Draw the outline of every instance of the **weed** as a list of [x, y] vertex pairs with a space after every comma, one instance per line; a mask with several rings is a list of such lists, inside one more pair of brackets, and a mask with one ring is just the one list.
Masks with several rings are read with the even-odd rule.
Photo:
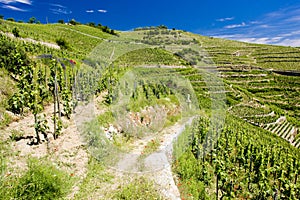
[[24, 132], [23, 131], [13, 130], [11, 132], [10, 139], [13, 141], [17, 141], [21, 140], [24, 136]]
[[50, 163], [42, 161], [35, 159], [30, 159], [28, 163], [29, 169], [20, 177], [12, 177], [9, 183], [4, 183], [4, 187], [2, 187], [3, 190], [7, 190], [6, 198], [10, 197], [16, 199], [33, 199], [31, 200], [40, 199], [59, 199], [65, 196], [69, 191], [71, 187], [72, 183], [71, 177], [62, 171], [61, 171], [56, 168]]
[[86, 178], [84, 179], [82, 184], [81, 184], [79, 192], [76, 194], [75, 199], [92, 199], [91, 197], [95, 194], [97, 190], [103, 186], [103, 184], [107, 184], [110, 183], [113, 177], [112, 175], [106, 172], [104, 166], [93, 157], [89, 157], [88, 168], [88, 172]]
[[160, 141], [157, 139], [152, 139], [152, 140], [147, 143], [147, 144], [144, 148], [143, 155], [147, 155], [152, 153], [156, 151], [157, 151], [157, 150], [160, 145]]
[[0, 110], [0, 129], [3, 128], [12, 122], [12, 118], [6, 113], [4, 111], [2, 114]]
[[137, 199], [150, 200], [154, 200], [163, 199], [163, 198], [155, 187], [154, 183], [150, 181], [143, 177], [139, 177], [141, 178], [137, 178], [134, 180], [129, 184], [125, 186], [121, 187], [119, 191], [117, 191], [113, 198], [114, 199], [122, 199], [126, 200]]

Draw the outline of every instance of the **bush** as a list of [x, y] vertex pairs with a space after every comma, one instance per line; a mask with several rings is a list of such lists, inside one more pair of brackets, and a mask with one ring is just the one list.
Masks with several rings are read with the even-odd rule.
[[38, 199], [59, 199], [65, 196], [68, 192], [71, 187], [71, 183], [70, 176], [61, 171], [56, 168], [50, 163], [46, 163], [44, 162], [40, 163], [40, 161], [36, 159], [29, 160], [29, 168], [27, 172], [16, 181], [16, 185], [14, 186], [12, 194], [13, 198], [18, 199], [29, 199], [33, 200]]
[[63, 49], [68, 49], [68, 45], [67, 41], [63, 38], [60, 38], [56, 39], [57, 46], [58, 45]]
[[69, 24], [75, 25], [79, 25], [81, 24], [74, 19], [73, 19], [69, 21]]
[[20, 35], [19, 31], [15, 26], [12, 30], [13, 35], [16, 37], [20, 37]]
[[57, 23], [64, 24], [64, 20], [61, 19], [57, 21], [59, 22]]
[[14, 22], [16, 20], [13, 18], [8, 18], [5, 20]]

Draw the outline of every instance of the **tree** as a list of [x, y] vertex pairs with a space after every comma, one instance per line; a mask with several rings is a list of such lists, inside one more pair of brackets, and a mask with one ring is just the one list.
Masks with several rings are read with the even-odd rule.
[[2, 15], [0, 15], [0, 19], [4, 19], [4, 16]]
[[110, 29], [106, 26], [102, 26], [102, 31], [107, 33], [109, 30]]
[[92, 27], [96, 27], [95, 23], [94, 22], [90, 22], [88, 23], [87, 24], [87, 25]]
[[168, 29], [168, 27], [164, 25], [159, 25], [158, 28], [161, 29]]
[[69, 23], [73, 25], [76, 25], [81, 24], [74, 19], [70, 20]]
[[37, 22], [35, 17], [31, 17], [28, 22], [28, 23], [32, 24]]
[[7, 21], [11, 21], [14, 22], [15, 21], [14, 18], [7, 18]]
[[61, 19], [57, 21], [59, 22], [57, 23], [64, 24], [64, 20]]

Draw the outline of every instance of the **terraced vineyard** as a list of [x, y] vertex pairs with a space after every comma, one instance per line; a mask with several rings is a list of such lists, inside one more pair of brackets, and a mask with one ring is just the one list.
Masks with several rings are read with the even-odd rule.
[[[5, 83], [0, 89], [0, 153], [0, 199], [29, 199], [38, 192], [39, 198], [44, 199], [43, 188], [50, 187], [48, 195], [57, 195], [52, 199], [127, 199], [171, 199], [175, 196], [187, 199], [300, 199], [299, 169], [300, 125], [300, 78], [300, 52], [298, 48], [252, 44], [207, 37], [163, 27], [129, 32], [120, 32], [118, 36], [111, 36], [98, 29], [82, 25], [73, 26], [57, 24], [41, 25], [10, 22], [1, 20], [1, 37], [2, 46], [0, 80]], [[142, 177], [135, 175], [150, 167], [141, 165], [149, 159], [155, 163], [169, 165]], [[60, 49], [32, 42], [26, 38], [60, 45]], [[20, 31], [21, 38], [6, 38], [16, 27]], [[116, 166], [123, 170], [137, 163], [131, 172], [114, 171]], [[91, 122], [82, 130], [81, 124], [91, 118]], [[185, 118], [189, 118], [191, 125], [179, 123]], [[37, 140], [34, 130], [45, 135]], [[39, 157], [29, 161], [29, 168], [25, 167], [28, 157]], [[118, 154], [114, 148], [110, 150], [111, 144], [120, 148]], [[117, 165], [108, 166], [117, 159], [121, 159]], [[58, 174], [53, 179], [51, 170]], [[29, 192], [23, 190], [32, 185]], [[81, 142], [80, 137], [85, 137], [85, 142]], [[163, 153], [165, 157], [157, 159]], [[54, 127], [49, 129], [48, 124]]]
[[[298, 144], [295, 138], [298, 133], [299, 124], [295, 121], [299, 120], [299, 96], [300, 84], [298, 84], [299, 78], [296, 76], [290, 76], [280, 75], [269, 71], [261, 70], [251, 70], [244, 68], [245, 71], [241, 72], [223, 71], [222, 74], [227, 83], [242, 89], [246, 91], [243, 101], [239, 104], [232, 107], [231, 111], [252, 124], [262, 127], [284, 138], [292, 144], [294, 145]], [[270, 127], [281, 126], [282, 122], [283, 121], [293, 128], [290, 129], [270, 128]], [[291, 116], [287, 120], [285, 116]], [[277, 120], [282, 118], [283, 120]]]
[[191, 34], [187, 34], [196, 38], [200, 41], [202, 46], [211, 56], [216, 64], [221, 67], [228, 67], [233, 69], [245, 66], [246, 67], [252, 67], [256, 68], [269, 70], [288, 71], [299, 71], [300, 64], [299, 66], [300, 51], [298, 48], [290, 47], [286, 47], [270, 45], [266, 45], [245, 43], [215, 38], [209, 38], [201, 36], [192, 36]]

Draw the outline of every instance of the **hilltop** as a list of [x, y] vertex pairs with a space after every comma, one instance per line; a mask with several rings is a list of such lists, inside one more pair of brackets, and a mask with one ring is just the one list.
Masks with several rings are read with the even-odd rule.
[[[0, 33], [1, 42], [0, 73], [0, 123], [1, 178], [0, 199], [12, 198], [91, 199], [174, 199], [178, 198], [193, 199], [232, 198], [242, 199], [275, 197], [300, 199], [298, 173], [299, 166], [300, 88], [300, 52], [298, 48], [247, 43], [203, 36], [179, 30], [170, 30], [163, 26], [148, 29], [139, 28], [134, 31], [110, 34], [92, 26], [74, 24], [27, 24], [1, 20]], [[45, 192], [43, 188], [48, 188], [49, 193]]]

